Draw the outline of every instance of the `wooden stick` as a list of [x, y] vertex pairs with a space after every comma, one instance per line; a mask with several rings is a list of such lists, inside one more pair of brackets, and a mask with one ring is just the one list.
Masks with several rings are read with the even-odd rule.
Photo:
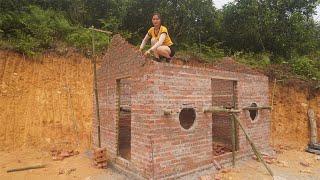
[[231, 128], [231, 133], [232, 149], [232, 163], [234, 167], [235, 165], [235, 157], [236, 159], [235, 154], [235, 125], [233, 115], [230, 114]]
[[120, 111], [125, 112], [131, 112], [131, 107], [125, 106], [121, 106], [120, 109]]
[[96, 115], [98, 123], [98, 146], [100, 149], [101, 145], [101, 133], [100, 112], [99, 107], [98, 92], [97, 75], [96, 61], [95, 46], [95, 41], [94, 26], [92, 26], [92, 43], [93, 53], [94, 69], [94, 91], [95, 95], [96, 109]]
[[7, 173], [12, 172], [21, 171], [33, 169], [45, 168], [47, 166], [45, 165], [39, 165], [35, 166], [31, 166], [27, 167], [18, 168], [7, 170]]
[[262, 158], [261, 154], [256, 147], [249, 137], [249, 136], [244, 129], [237, 116], [234, 113], [232, 114], [235, 120], [239, 125], [243, 131], [252, 148], [255, 153], [256, 154], [258, 159], [260, 159], [272, 177], [274, 176], [273, 172], [272, 171], [267, 165], [263, 158]]
[[272, 94], [271, 106], [273, 107], [274, 105], [274, 101], [275, 91], [276, 87], [277, 79], [275, 79], [274, 82]]
[[69, 98], [69, 102], [71, 111], [71, 114], [73, 122], [74, 128], [76, 135], [76, 140], [78, 146], [79, 144], [79, 138], [78, 134], [77, 125], [74, 113], [73, 104], [71, 93], [70, 87], [68, 83], [67, 85], [67, 90]]
[[272, 106], [261, 106], [259, 107], [244, 107], [243, 110], [254, 110], [267, 109], [272, 109]]
[[108, 34], [112, 34], [112, 32], [98, 29], [94, 28], [93, 29], [94, 31], [106, 33]]
[[310, 124], [310, 143], [313, 144], [317, 144], [317, 126], [315, 116], [314, 110], [313, 109], [309, 109], [307, 113], [308, 113], [309, 120]]
[[173, 115], [173, 112], [168, 110], [164, 110], [164, 115], [169, 116], [169, 115]]
[[240, 113], [241, 111], [242, 110], [227, 109], [222, 107], [212, 106], [204, 110], [204, 113], [208, 113], [221, 112], [225, 112], [236, 113]]

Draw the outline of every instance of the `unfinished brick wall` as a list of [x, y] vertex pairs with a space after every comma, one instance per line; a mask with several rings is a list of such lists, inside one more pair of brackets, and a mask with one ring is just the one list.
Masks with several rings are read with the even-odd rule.
[[[254, 101], [260, 106], [268, 106], [268, 79], [264, 76], [210, 69], [199, 68], [154, 62], [149, 60], [145, 63], [144, 59], [138, 54], [134, 48], [119, 36], [115, 36], [105, 57], [99, 73], [99, 89], [101, 112], [102, 145], [107, 148], [113, 164], [131, 171], [144, 178], [151, 178], [162, 179], [182, 177], [191, 173], [212, 167], [213, 160], [221, 160], [222, 163], [231, 161], [231, 153], [221, 156], [213, 156], [213, 137], [217, 135], [212, 129], [217, 128], [212, 113], [204, 113], [204, 109], [210, 107], [216, 103], [228, 106], [233, 104], [231, 97], [235, 97], [236, 106], [240, 109], [249, 106]], [[118, 154], [119, 142], [119, 125], [121, 117], [119, 110], [119, 105], [126, 104], [129, 100], [119, 98], [119, 94], [127, 94], [129, 89], [121, 91], [117, 88], [122, 86], [120, 82], [126, 79], [130, 80], [130, 92], [126, 97], [131, 94], [131, 147], [131, 158], [127, 161]], [[259, 148], [269, 148], [269, 128], [270, 112], [266, 110], [261, 110], [257, 121], [252, 122], [247, 111], [243, 111], [238, 115]], [[180, 122], [179, 114], [183, 108], [194, 109], [196, 116], [195, 120], [189, 129], [184, 129]], [[243, 133], [238, 132], [238, 148], [237, 157], [243, 156], [251, 152]], [[96, 145], [97, 133], [95, 125], [93, 129], [93, 140]], [[237, 83], [235, 91], [228, 86], [223, 86], [233, 82]], [[170, 115], [164, 115], [164, 111], [174, 112]], [[221, 121], [226, 121], [227, 117], [221, 116]], [[213, 79], [222, 80], [213, 84]], [[230, 96], [230, 92], [235, 92], [235, 96]], [[224, 128], [228, 131], [227, 123]]]

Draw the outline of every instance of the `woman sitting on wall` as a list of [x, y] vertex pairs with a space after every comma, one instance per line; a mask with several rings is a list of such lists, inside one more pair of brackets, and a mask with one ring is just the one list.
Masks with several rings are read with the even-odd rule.
[[161, 18], [160, 14], [156, 13], [154, 13], [152, 17], [152, 22], [154, 26], [149, 29], [148, 32], [142, 42], [139, 50], [142, 54], [142, 51], [147, 42], [151, 37], [151, 48], [147, 50], [144, 54], [145, 58], [149, 55], [151, 51], [154, 53], [154, 59], [159, 62], [161, 61], [160, 56], [164, 57], [166, 58], [166, 62], [170, 62], [172, 57], [175, 55], [175, 50], [173, 42], [171, 40], [170, 36], [169, 36], [167, 28], [161, 25]]

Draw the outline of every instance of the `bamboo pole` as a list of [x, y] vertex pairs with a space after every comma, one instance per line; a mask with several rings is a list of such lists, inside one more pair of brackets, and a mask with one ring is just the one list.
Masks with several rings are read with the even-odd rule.
[[121, 107], [121, 80], [119, 79], [116, 80], [117, 84], [117, 88], [118, 100], [117, 110], [118, 109], [117, 127], [117, 154], [118, 156], [120, 153], [120, 141], [119, 143], [120, 139], [120, 123]]
[[254, 110], [267, 109], [272, 109], [272, 106], [260, 106], [258, 107], [244, 107], [243, 110]]
[[239, 113], [242, 111], [240, 110], [236, 110], [223, 108], [223, 107], [212, 106], [204, 110], [204, 113], [208, 113], [221, 112], [226, 112], [235, 113]]
[[94, 31], [101, 32], [108, 34], [112, 34], [112, 32], [98, 29], [94, 28], [93, 29]]
[[67, 90], [69, 98], [69, 103], [71, 111], [71, 117], [73, 122], [74, 128], [76, 135], [76, 142], [78, 146], [79, 144], [79, 139], [77, 125], [74, 113], [73, 103], [72, 99], [71, 92], [69, 84], [67, 84]]
[[98, 124], [98, 147], [101, 148], [101, 135], [100, 118], [99, 103], [98, 98], [97, 81], [96, 62], [95, 45], [95, 41], [94, 26], [92, 26], [92, 46], [94, 66], [94, 90], [95, 94], [96, 108], [96, 113]]
[[317, 126], [316, 121], [315, 114], [313, 109], [309, 109], [307, 113], [309, 118], [310, 126], [310, 142], [311, 144], [315, 144], [319, 143], [317, 141]]
[[131, 107], [125, 106], [120, 106], [120, 111], [125, 112], [131, 112]]
[[27, 167], [18, 168], [7, 170], [7, 173], [12, 172], [21, 171], [33, 169], [45, 168], [47, 166], [45, 165], [39, 165], [35, 166], [31, 166]]
[[164, 110], [164, 115], [169, 116], [169, 115], [173, 115], [173, 111], [168, 110]]
[[237, 116], [233, 113], [232, 114], [234, 119], [239, 125], [243, 131], [252, 148], [256, 155], [258, 159], [260, 159], [265, 167], [273, 178], [274, 175], [272, 171], [267, 165], [263, 158], [262, 158], [261, 154], [256, 147], [249, 137], [249, 136], [245, 130], [244, 129], [240, 121]]
[[235, 157], [236, 159], [235, 150], [235, 126], [234, 119], [232, 114], [230, 114], [231, 129], [231, 133], [232, 149], [232, 163], [234, 167], [235, 165]]
[[276, 87], [277, 79], [276, 80], [275, 78], [272, 92], [272, 96], [271, 105], [273, 108], [274, 102], [275, 91]]

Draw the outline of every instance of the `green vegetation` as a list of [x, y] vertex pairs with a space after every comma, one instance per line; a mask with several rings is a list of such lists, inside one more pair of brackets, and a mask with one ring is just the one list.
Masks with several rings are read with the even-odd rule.
[[[91, 50], [91, 33], [90, 29], [92, 25], [99, 29], [111, 31], [115, 34], [119, 33], [134, 45], [139, 45], [146, 32], [151, 26], [151, 13], [158, 12], [162, 14], [163, 23], [169, 30], [170, 35], [177, 46], [180, 54], [186, 53], [193, 57], [207, 61], [214, 61], [224, 56], [233, 56], [240, 62], [256, 68], [265, 69], [273, 65], [286, 66], [285, 70], [303, 79], [315, 82], [320, 84], [320, 24], [312, 18], [315, 13], [315, 9], [320, 0], [237, 0], [224, 6], [221, 10], [216, 9], [211, 0], [85, 0], [0, 0], [0, 48], [12, 49], [24, 53], [27, 57], [32, 57], [48, 49], [52, 50], [57, 49], [61, 46], [66, 47], [72, 47], [86, 51]], [[96, 32], [97, 50], [104, 51], [111, 39], [111, 35]]]

